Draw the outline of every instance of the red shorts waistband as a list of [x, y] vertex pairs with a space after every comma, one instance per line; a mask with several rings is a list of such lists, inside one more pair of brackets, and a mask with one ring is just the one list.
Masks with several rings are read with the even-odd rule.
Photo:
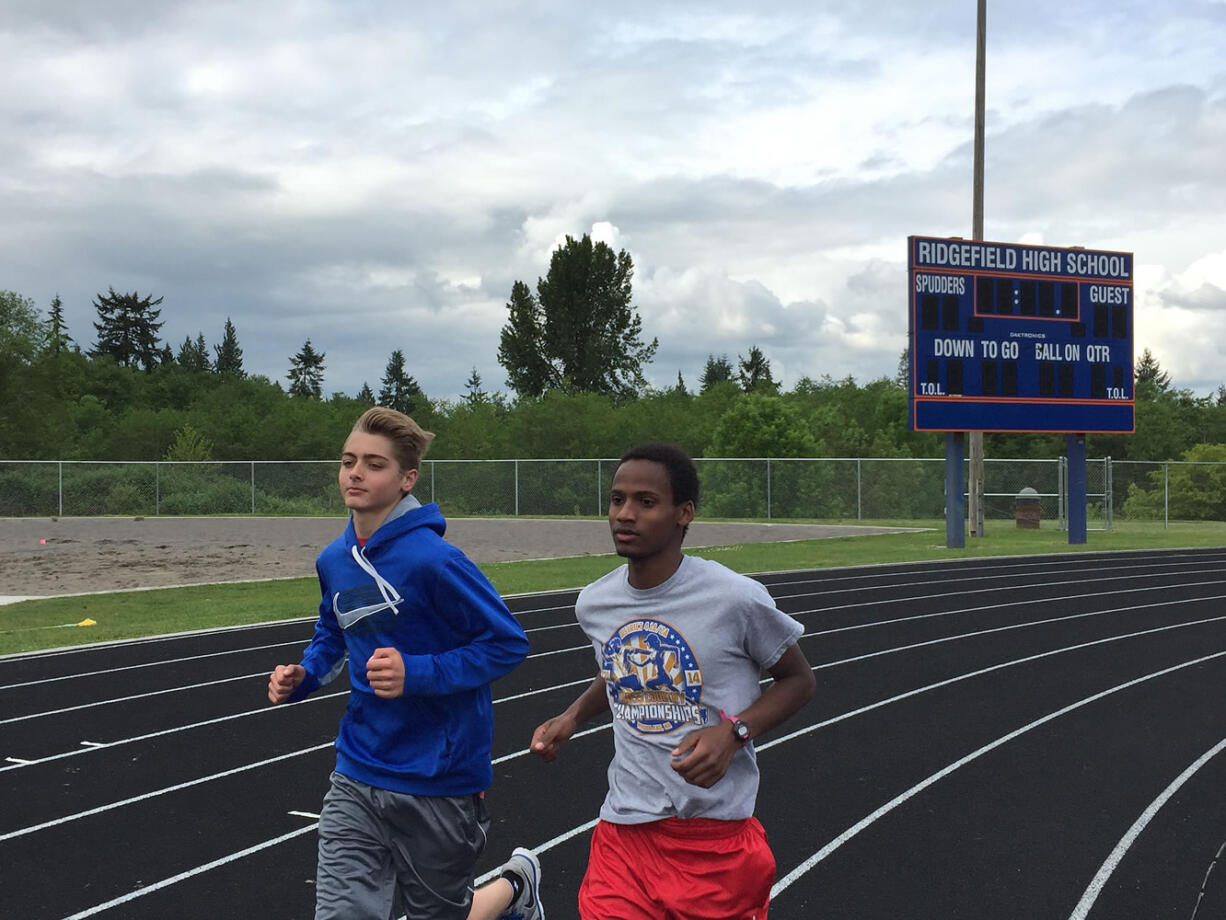
[[743, 832], [748, 824], [757, 820], [752, 817], [736, 820], [726, 820], [703, 818], [683, 818], [671, 817], [656, 821], [630, 825], [616, 825], [620, 829], [632, 830], [638, 829], [680, 838], [720, 838], [731, 837]]

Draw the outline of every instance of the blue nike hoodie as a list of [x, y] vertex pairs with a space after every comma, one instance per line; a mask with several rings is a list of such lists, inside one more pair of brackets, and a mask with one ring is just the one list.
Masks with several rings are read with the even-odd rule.
[[[408, 494], [360, 548], [351, 519], [344, 533], [320, 553], [316, 565], [322, 596], [314, 637], [302, 655], [306, 677], [287, 702], [298, 701], [339, 674], [348, 654], [351, 691], [336, 742], [336, 772], [371, 786], [414, 795], [447, 796], [474, 794], [490, 786], [493, 716], [490, 683], [512, 670], [527, 656], [528, 642], [525, 633], [485, 576], [460, 550], [442, 539], [447, 524], [436, 503], [422, 505]], [[366, 662], [379, 647], [397, 648], [405, 664], [404, 692], [398, 699], [376, 697], [366, 678]]]

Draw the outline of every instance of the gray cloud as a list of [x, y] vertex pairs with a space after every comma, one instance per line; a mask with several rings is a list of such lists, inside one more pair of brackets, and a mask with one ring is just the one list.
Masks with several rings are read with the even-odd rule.
[[[760, 10], [733, 3], [630, 3], [614, 11], [546, 1], [508, 14], [480, 1], [422, 7], [395, 3], [31, 2], [8, 0], [1, 44], [13, 85], [1, 99], [0, 284], [46, 305], [58, 291], [78, 341], [92, 342], [92, 297], [109, 286], [164, 296], [165, 338], [176, 346], [188, 335], [219, 341], [226, 317], [235, 320], [248, 369], [280, 380], [305, 337], [328, 354], [327, 391], [376, 387], [392, 348], [405, 349], [411, 370], [432, 397], [456, 397], [475, 364], [489, 388], [506, 377], [494, 358], [513, 280], [536, 283], [558, 238], [606, 227], [637, 261], [635, 292], [648, 335], [661, 339], [652, 381], [669, 387], [680, 370], [693, 385], [708, 354], [739, 355], [761, 346], [787, 386], [804, 376], [892, 377], [905, 341], [905, 239], [908, 234], [969, 236], [974, 15], [906, 1], [772, 4]], [[1217, 316], [1226, 272], [1213, 257], [1226, 249], [1226, 77], [1223, 5], [1184, 0], [1163, 4], [1041, 1], [990, 5], [986, 236], [1135, 251], [1154, 287], [1138, 291], [1138, 350], [1151, 344], [1182, 386], [1217, 387], [1215, 355], [1205, 338], [1175, 332], [1192, 312]]]

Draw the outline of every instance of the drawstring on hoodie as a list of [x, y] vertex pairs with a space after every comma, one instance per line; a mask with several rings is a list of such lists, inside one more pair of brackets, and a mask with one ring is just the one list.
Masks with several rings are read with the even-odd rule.
[[[350, 554], [355, 563], [374, 580], [384, 603], [358, 606], [345, 610], [340, 609], [342, 593], [338, 592], [333, 594], [333, 611], [342, 629], [348, 629], [359, 621], [370, 615], [389, 609], [395, 614], [400, 614], [398, 606], [403, 600], [395, 586], [382, 576], [365, 556], [365, 545], [351, 545]], [[380, 526], [383, 526], [423, 506], [413, 495], [405, 495]], [[351, 520], [349, 531], [353, 532], [353, 524]]]
[[374, 580], [387, 606], [395, 613], [399, 613], [397, 606], [403, 599], [394, 586], [384, 578], [380, 574], [370, 561], [365, 558], [363, 551], [355, 544], [351, 549], [351, 554], [356, 563]]

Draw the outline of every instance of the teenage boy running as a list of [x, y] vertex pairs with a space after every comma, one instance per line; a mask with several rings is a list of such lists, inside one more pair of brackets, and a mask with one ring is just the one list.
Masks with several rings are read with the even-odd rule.
[[531, 851], [516, 849], [499, 879], [473, 893], [473, 868], [485, 845], [489, 819], [482, 796], [492, 781], [491, 751], [493, 727], [491, 683], [517, 666], [527, 655], [528, 639], [493, 587], [463, 552], [443, 540], [445, 521], [436, 504], [421, 505], [410, 493], [432, 436], [403, 413], [376, 406], [360, 416], [344, 445], [339, 474], [340, 491], [351, 515], [346, 532], [321, 552], [316, 565], [322, 596], [315, 633], [299, 664], [277, 666], [270, 677], [268, 695], [272, 703], [296, 702], [337, 676], [348, 656], [351, 691], [336, 743], [337, 763], [320, 817], [316, 898], [316, 920], [389, 920], [396, 894], [412, 920], [492, 920], [498, 916], [540, 919], [539, 864]]
[[[579, 891], [579, 913], [584, 920], [745, 920], [766, 918], [776, 865], [761, 824], [752, 816], [760, 777], [751, 740], [793, 715], [814, 693], [816, 679], [797, 643], [803, 627], [781, 611], [761, 584], [708, 560], [682, 554], [681, 546], [698, 501], [698, 476], [692, 459], [671, 444], [646, 444], [627, 451], [614, 474], [608, 515], [616, 550], [628, 563], [582, 590], [576, 605], [576, 617], [593, 645], [600, 675], [562, 714], [537, 727], [530, 748], [549, 763], [582, 723], [611, 709], [616, 753], [608, 770], [609, 788], [592, 838], [588, 868]], [[763, 669], [775, 680], [763, 693], [759, 683]]]

